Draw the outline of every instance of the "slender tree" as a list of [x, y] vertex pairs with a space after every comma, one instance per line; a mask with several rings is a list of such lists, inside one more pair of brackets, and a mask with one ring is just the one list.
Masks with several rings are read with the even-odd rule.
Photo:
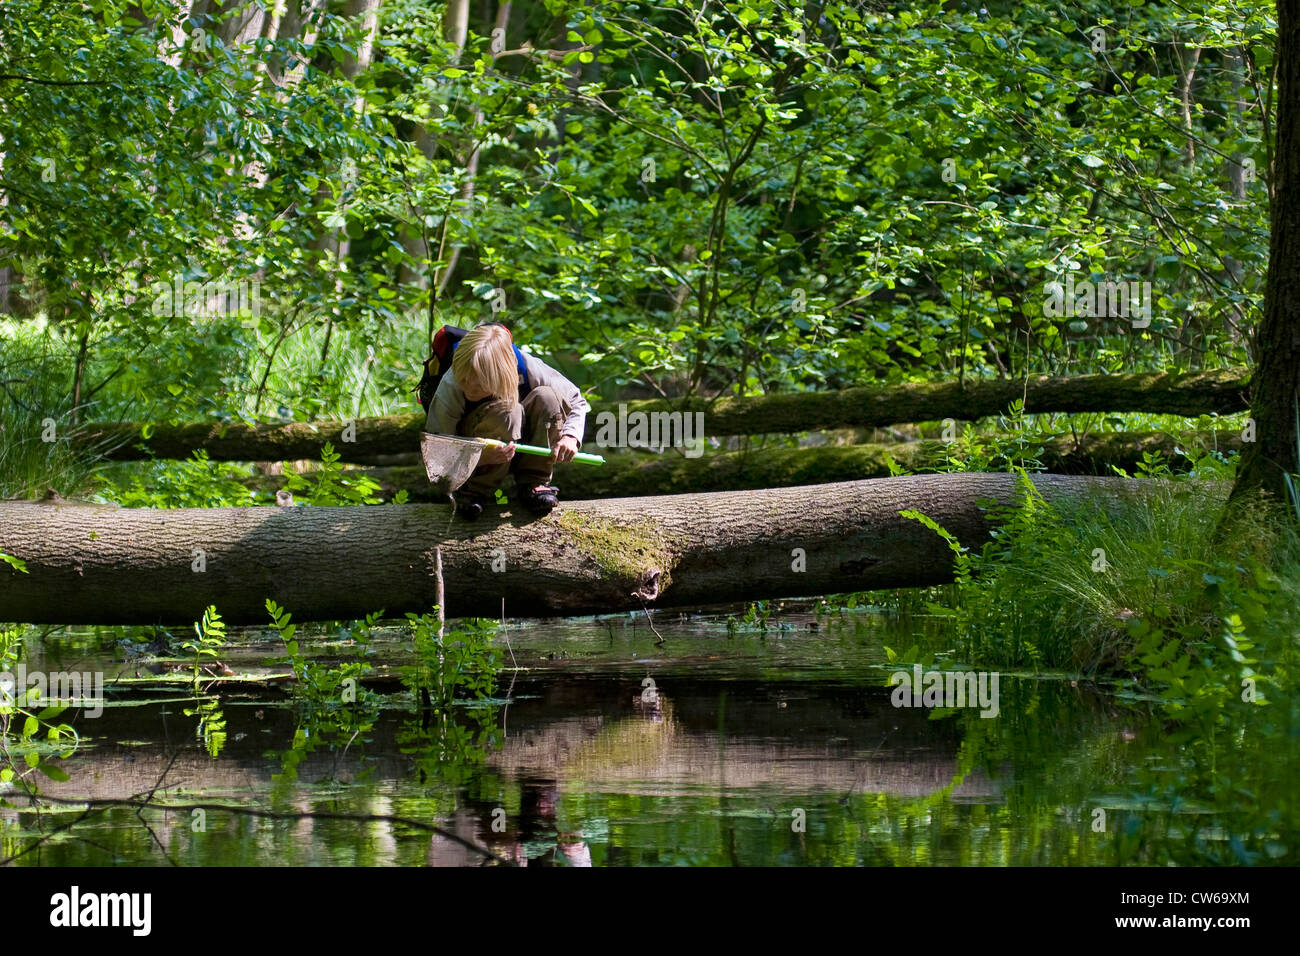
[[1272, 164], [1270, 259], [1267, 274], [1263, 316], [1254, 338], [1257, 367], [1253, 380], [1251, 405], [1257, 440], [1247, 446], [1231, 499], [1237, 502], [1260, 490], [1285, 500], [1287, 476], [1300, 472], [1298, 457], [1300, 402], [1300, 0], [1278, 0], [1277, 84], [1278, 92], [1276, 147]]

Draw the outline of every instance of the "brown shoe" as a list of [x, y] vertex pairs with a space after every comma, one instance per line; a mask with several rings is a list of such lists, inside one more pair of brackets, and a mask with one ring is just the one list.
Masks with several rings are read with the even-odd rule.
[[456, 506], [456, 512], [463, 520], [470, 521], [474, 521], [483, 513], [484, 507], [482, 501], [474, 497], [465, 497], [461, 500], [458, 500]]
[[524, 506], [531, 512], [538, 515], [547, 515], [558, 505], [558, 487], [546, 485], [537, 485], [524, 495], [523, 502]]

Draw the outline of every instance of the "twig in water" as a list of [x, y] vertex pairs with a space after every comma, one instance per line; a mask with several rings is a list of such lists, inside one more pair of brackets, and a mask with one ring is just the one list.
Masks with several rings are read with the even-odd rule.
[[647, 619], [648, 625], [657, 638], [656, 642], [656, 646], [662, 646], [665, 642], [665, 638], [657, 629], [654, 624], [652, 614], [647, 605], [643, 601], [643, 610]]

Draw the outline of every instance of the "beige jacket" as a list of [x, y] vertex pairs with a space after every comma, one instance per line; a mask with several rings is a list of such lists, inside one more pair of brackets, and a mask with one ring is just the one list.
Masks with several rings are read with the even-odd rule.
[[[557, 371], [533, 356], [525, 355], [525, 363], [531, 388], [535, 389], [541, 386], [551, 387], [559, 397], [565, 418], [560, 435], [574, 437], [581, 448], [585, 425], [585, 419], [590, 407], [578, 387]], [[463, 391], [455, 380], [454, 370], [448, 369], [431, 401], [424, 430], [433, 434], [456, 435], [458, 426], [465, 413], [467, 402]]]

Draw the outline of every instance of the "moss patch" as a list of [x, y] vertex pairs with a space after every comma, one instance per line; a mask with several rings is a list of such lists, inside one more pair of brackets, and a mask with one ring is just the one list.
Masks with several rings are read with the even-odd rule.
[[661, 591], [669, 582], [669, 572], [673, 562], [672, 552], [666, 539], [653, 523], [645, 519], [634, 523], [618, 523], [582, 512], [563, 510], [555, 522], [582, 553], [592, 558], [601, 569], [611, 575], [639, 583], [654, 571], [660, 572], [659, 585]]

